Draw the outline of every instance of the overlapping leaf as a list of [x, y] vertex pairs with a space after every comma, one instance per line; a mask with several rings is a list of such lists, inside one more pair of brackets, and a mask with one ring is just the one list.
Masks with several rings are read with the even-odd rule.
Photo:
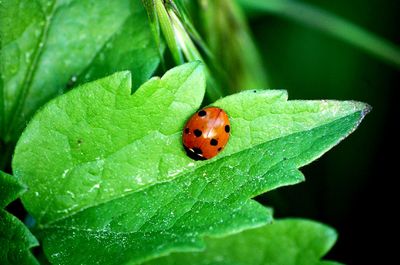
[[15, 217], [2, 209], [16, 199], [24, 192], [26, 191], [26, 187], [14, 177], [0, 171], [0, 264], [5, 265], [34, 265], [38, 264], [29, 249], [38, 245], [37, 239], [33, 236], [25, 225]]
[[339, 265], [339, 263], [327, 261], [320, 261], [320, 258], [327, 253], [334, 244], [337, 238], [337, 234], [333, 229], [315, 222], [298, 219], [287, 219], [278, 221], [272, 224], [255, 229], [248, 230], [237, 234], [222, 238], [207, 238], [205, 241], [207, 246], [205, 250], [200, 252], [184, 253], [176, 253], [169, 256], [153, 260], [143, 264], [150, 265], [155, 264], [172, 265], [184, 265], [188, 264], [199, 265], [300, 265]]
[[188, 117], [198, 109], [204, 94], [204, 74], [199, 63], [191, 63], [170, 70], [161, 79], [155, 78], [142, 85], [135, 94], [130, 95], [130, 75], [125, 71], [85, 85], [52, 101], [35, 116], [18, 143], [13, 163], [14, 173], [26, 181], [31, 189], [23, 198], [24, 205], [37, 220], [45, 251], [51, 261], [57, 264], [123, 264], [129, 262], [138, 262], [173, 251], [191, 250], [203, 247], [202, 236], [219, 236], [268, 223], [271, 219], [270, 211], [249, 198], [280, 186], [298, 183], [304, 176], [296, 169], [315, 159], [336, 144], [356, 128], [368, 109], [364, 103], [329, 101], [287, 101], [286, 91], [248, 91], [227, 97], [212, 104], [224, 108], [230, 116], [232, 128], [231, 140], [225, 150], [214, 159], [206, 161], [193, 161], [185, 155], [181, 142], [181, 130]]

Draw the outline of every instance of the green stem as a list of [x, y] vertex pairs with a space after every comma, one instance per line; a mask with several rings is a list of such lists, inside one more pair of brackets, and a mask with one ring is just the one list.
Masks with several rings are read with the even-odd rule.
[[197, 48], [193, 42], [191, 37], [189, 34], [187, 29], [184, 25], [174, 9], [167, 7], [166, 9], [169, 19], [169, 21], [174, 32], [174, 36], [177, 44], [180, 49], [184, 55], [187, 61], [201, 61], [205, 66], [205, 70], [207, 82], [207, 86], [206, 95], [210, 101], [215, 101], [223, 96], [223, 93], [220, 88], [216, 81], [213, 77], [204, 59]]
[[156, 45], [158, 50], [158, 54], [160, 59], [161, 66], [164, 71], [166, 71], [166, 67], [163, 55], [163, 47], [161, 43], [160, 34], [160, 26], [157, 12], [155, 11], [156, 9], [156, 3], [152, 0], [142, 0], [143, 6], [145, 7], [149, 20], [150, 27], [155, 41], [155, 45]]
[[296, 1], [280, 0], [238, 0], [242, 6], [252, 10], [264, 11], [291, 19], [302, 23], [319, 30], [327, 33], [367, 52], [375, 56], [376, 57], [394, 65], [400, 69], [400, 48], [388, 41], [375, 35], [356, 25], [346, 20], [326, 11], [308, 4]]
[[156, 15], [157, 15], [160, 26], [167, 44], [171, 52], [175, 62], [178, 64], [183, 64], [184, 62], [183, 56], [175, 36], [173, 25], [172, 25], [167, 11], [162, 0], [155, 0]]

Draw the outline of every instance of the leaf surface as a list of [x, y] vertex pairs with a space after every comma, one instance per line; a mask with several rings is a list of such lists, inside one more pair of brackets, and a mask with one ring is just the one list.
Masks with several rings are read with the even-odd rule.
[[128, 72], [121, 72], [82, 86], [50, 102], [32, 120], [18, 143], [13, 162], [14, 174], [26, 181], [30, 189], [23, 198], [23, 203], [37, 221], [44, 248], [51, 262], [58, 264], [123, 264], [129, 262], [138, 262], [173, 251], [203, 248], [202, 236], [220, 236], [271, 222], [271, 212], [249, 198], [281, 186], [293, 184], [303, 180], [303, 176], [297, 168], [309, 163], [334, 146], [356, 128], [368, 110], [368, 105], [359, 102], [317, 101], [287, 101], [286, 91], [247, 91], [224, 98], [212, 104], [225, 109], [230, 117], [232, 129], [230, 143], [216, 158], [205, 161], [194, 161], [185, 155], [181, 142], [181, 132], [186, 121], [200, 106], [205, 90], [204, 68], [198, 63], [189, 63], [169, 71], [161, 78], [153, 78], [131, 95], [130, 76]]

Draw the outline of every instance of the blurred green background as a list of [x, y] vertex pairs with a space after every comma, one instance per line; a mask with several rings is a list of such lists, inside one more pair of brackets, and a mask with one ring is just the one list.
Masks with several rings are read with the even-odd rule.
[[[262, 202], [274, 207], [276, 217], [294, 216], [311, 218], [329, 224], [339, 231], [339, 241], [327, 257], [349, 264], [391, 264], [395, 259], [395, 253], [386, 241], [396, 230], [395, 220], [392, 216], [396, 210], [395, 171], [395, 155], [389, 155], [399, 141], [395, 134], [395, 124], [398, 120], [398, 111], [395, 105], [395, 92], [399, 87], [399, 69], [329, 35], [299, 23], [272, 14], [250, 13], [250, 26], [266, 67], [271, 88], [279, 88], [288, 90], [290, 99], [324, 99], [355, 100], [369, 103], [374, 108], [358, 130], [346, 140], [312, 164], [302, 169], [307, 181], [299, 185], [278, 190], [258, 198]], [[400, 44], [399, 27], [400, 1], [362, 1], [360, 0], [350, 1], [338, 0], [334, 1], [309, 0], [305, 1], [329, 11], [350, 21], [398, 45]], [[385, 252], [377, 251], [383, 244], [388, 245]]]

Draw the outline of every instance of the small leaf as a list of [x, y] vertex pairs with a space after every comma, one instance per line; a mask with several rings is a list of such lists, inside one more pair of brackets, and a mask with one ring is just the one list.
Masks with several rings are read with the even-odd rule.
[[8, 204], [20, 196], [26, 189], [24, 185], [18, 181], [18, 179], [1, 171], [0, 172], [0, 264], [5, 265], [28, 265], [39, 264], [29, 250], [31, 248], [38, 245], [36, 238], [32, 235], [27, 227], [18, 219], [2, 209]]
[[0, 37], [1, 43], [0, 57], [1, 65], [0, 70], [2, 83], [0, 94], [0, 136], [5, 142], [12, 142], [17, 140], [27, 121], [36, 110], [47, 101], [79, 83], [99, 78], [119, 70], [131, 70], [135, 72], [135, 88], [149, 78], [157, 66], [159, 61], [158, 49], [152, 42], [151, 33], [143, 6], [140, 0], [124, 0], [118, 1], [96, 0], [73, 0], [68, 2], [58, 1], [20, 0], [22, 1], [4, 0], [0, 6]]
[[[128, 72], [121, 72], [82, 86], [52, 101], [36, 114], [18, 142], [13, 161], [13, 169], [16, 176], [24, 179], [30, 188], [23, 198], [23, 203], [36, 220], [45, 251], [51, 262], [58, 264], [119, 264], [127, 262], [137, 262], [178, 250], [191, 250], [203, 247], [202, 236], [219, 236], [262, 225], [271, 221], [271, 212], [249, 198], [278, 187], [303, 181], [303, 176], [297, 168], [309, 163], [331, 148], [356, 128], [369, 108], [366, 104], [355, 102], [323, 101], [288, 101], [285, 91], [247, 91], [224, 98], [212, 104], [226, 109], [231, 121], [231, 137], [226, 149], [214, 159], [203, 161], [192, 161], [184, 152], [181, 141], [181, 131], [186, 121], [200, 106], [205, 90], [204, 68], [198, 63], [190, 63], [170, 70], [161, 79], [153, 78], [138, 89], [135, 94], [130, 95], [130, 76]], [[108, 254], [103, 256], [105, 248]]]
[[170, 265], [183, 265], [187, 264], [198, 265], [275, 265], [317, 265], [340, 264], [332, 262], [319, 260], [331, 249], [337, 238], [337, 234], [333, 229], [321, 224], [311, 221], [296, 219], [279, 220], [278, 222], [255, 229], [245, 231], [237, 234], [222, 238], [208, 238], [205, 240], [206, 248], [203, 252], [181, 253], [176, 253], [142, 264], [145, 265], [157, 264]]

